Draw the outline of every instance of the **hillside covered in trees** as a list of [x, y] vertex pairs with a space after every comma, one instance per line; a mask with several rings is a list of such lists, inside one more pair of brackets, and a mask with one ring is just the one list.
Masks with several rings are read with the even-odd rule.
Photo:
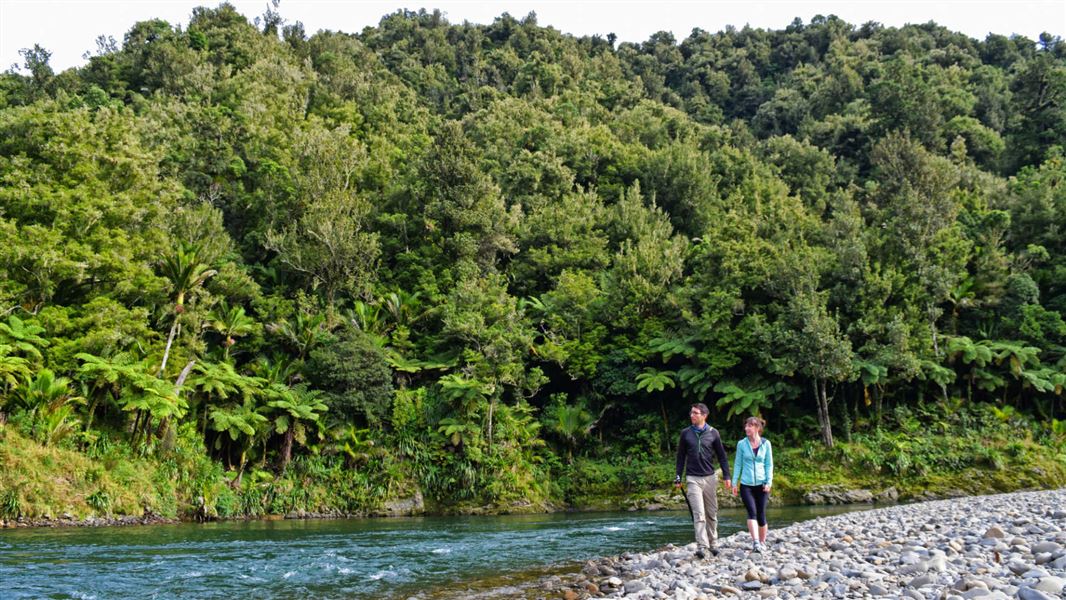
[[[419, 488], [436, 511], [481, 505], [503, 510], [585, 504], [600, 495], [641, 493], [668, 482], [673, 445], [691, 402], [709, 403], [712, 423], [737, 440], [742, 416], [762, 413], [782, 454], [785, 490], [856, 472], [880, 481], [930, 481], [952, 472], [974, 485], [1030, 486], [1066, 483], [1066, 161], [1066, 44], [1054, 36], [969, 38], [933, 24], [892, 28], [819, 16], [778, 31], [735, 29], [617, 44], [613, 36], [578, 38], [504, 14], [489, 25], [449, 24], [439, 12], [397, 12], [359, 33], [307, 32], [272, 10], [253, 22], [226, 6], [196, 9], [186, 29], [160, 21], [138, 22], [120, 42], [102, 38], [85, 66], [55, 74], [45, 48], [26, 49], [23, 68], [0, 75], [0, 424], [0, 516], [90, 512], [190, 514], [201, 496], [209, 513], [230, 516], [310, 510], [372, 511]], [[58, 462], [71, 464], [65, 485], [34, 473]], [[1041, 464], [1006, 477], [1005, 466]]]

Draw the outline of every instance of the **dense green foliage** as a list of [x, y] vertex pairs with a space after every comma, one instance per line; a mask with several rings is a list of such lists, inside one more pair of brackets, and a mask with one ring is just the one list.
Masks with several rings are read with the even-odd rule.
[[[26, 50], [24, 69], [0, 75], [0, 422], [44, 446], [160, 463], [188, 507], [198, 495], [224, 516], [324, 507], [366, 511], [419, 486], [433, 505], [545, 506], [630, 486], [654, 483], [648, 469], [664, 469], [688, 403], [705, 401], [726, 437], [740, 437], [739, 418], [759, 412], [799, 460], [845, 460], [887, 477], [904, 475], [927, 454], [909, 418], [935, 404], [973, 415], [994, 413], [1029, 430], [1020, 437], [1062, 463], [1066, 406], [1066, 157], [1066, 45], [1052, 36], [972, 39], [932, 24], [897, 29], [820, 17], [776, 31], [731, 28], [715, 34], [696, 29], [683, 41], [661, 32], [640, 45], [571, 36], [505, 14], [489, 25], [451, 25], [437, 12], [398, 12], [358, 34], [307, 33], [270, 12], [254, 24], [226, 5], [196, 10], [186, 30], [157, 20], [137, 23], [119, 44], [104, 38], [86, 66], [56, 74], [43, 48]], [[929, 469], [959, 469], [934, 456]]]

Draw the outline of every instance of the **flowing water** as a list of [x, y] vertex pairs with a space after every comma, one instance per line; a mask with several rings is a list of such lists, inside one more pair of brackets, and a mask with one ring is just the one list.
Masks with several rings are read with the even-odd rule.
[[[0, 530], [0, 598], [232, 598], [365, 598], [450, 597], [519, 595], [515, 582], [530, 582], [543, 574], [574, 571], [583, 560], [600, 556], [653, 549], [668, 543], [685, 544], [693, 538], [688, 513], [668, 511], [658, 512], [568, 513], [488, 517], [432, 517], [350, 520], [236, 522], [104, 528]], [[866, 506], [770, 508], [771, 542], [774, 527], [819, 516], [870, 507]], [[722, 510], [718, 529], [723, 537], [744, 527], [744, 513], [735, 509]]]

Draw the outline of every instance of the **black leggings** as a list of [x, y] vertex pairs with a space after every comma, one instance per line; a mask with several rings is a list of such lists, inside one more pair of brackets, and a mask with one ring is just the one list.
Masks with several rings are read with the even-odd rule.
[[763, 490], [763, 486], [751, 486], [740, 484], [740, 495], [743, 503], [746, 509], [749, 520], [757, 520], [759, 526], [767, 526], [766, 513], [766, 509], [769, 497], [769, 493]]

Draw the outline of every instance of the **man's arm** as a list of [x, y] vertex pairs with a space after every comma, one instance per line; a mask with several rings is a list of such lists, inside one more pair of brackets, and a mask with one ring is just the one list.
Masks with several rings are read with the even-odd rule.
[[684, 431], [683, 430], [679, 438], [676, 460], [675, 478], [675, 482], [679, 482], [682, 475], [685, 464], [686, 455], [684, 435]]

